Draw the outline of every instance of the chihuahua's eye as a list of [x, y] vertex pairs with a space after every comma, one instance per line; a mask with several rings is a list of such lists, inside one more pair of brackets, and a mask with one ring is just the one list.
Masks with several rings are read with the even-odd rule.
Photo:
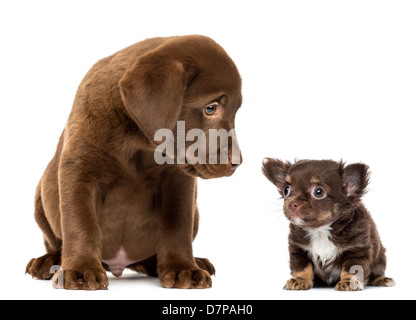
[[217, 106], [218, 105], [212, 104], [205, 107], [205, 112], [207, 115], [211, 115], [215, 113]]
[[286, 199], [290, 194], [291, 190], [289, 185], [286, 185], [283, 190], [283, 194]]
[[324, 199], [326, 197], [326, 193], [324, 189], [321, 187], [318, 187], [314, 188], [314, 189], [312, 194], [314, 198], [320, 200], [320, 199]]

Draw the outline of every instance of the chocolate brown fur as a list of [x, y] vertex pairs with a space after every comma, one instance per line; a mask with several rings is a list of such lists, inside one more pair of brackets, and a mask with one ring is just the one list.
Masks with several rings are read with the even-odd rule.
[[[293, 278], [284, 287], [289, 290], [310, 289], [313, 280], [327, 284], [337, 284], [335, 289], [344, 291], [361, 290], [365, 284], [389, 286], [394, 284], [393, 280], [384, 277], [386, 266], [385, 249], [382, 245], [374, 221], [360, 199], [365, 192], [369, 179], [368, 167], [363, 164], [353, 164], [346, 167], [343, 162], [338, 163], [330, 160], [304, 160], [298, 161], [293, 164], [270, 158], [264, 160], [263, 172], [270, 181], [277, 186], [280, 193], [285, 198], [284, 213], [291, 222], [289, 240], [290, 264]], [[363, 270], [363, 279], [353, 278], [357, 266]], [[312, 264], [314, 271], [312, 275], [308, 270]]]
[[[175, 132], [177, 121], [186, 121], [186, 130], [197, 128], [204, 130], [223, 128], [227, 130], [234, 128], [235, 115], [241, 104], [241, 80], [236, 67], [223, 49], [211, 39], [201, 36], [175, 37], [149, 39], [131, 46], [97, 62], [87, 74], [80, 85], [65, 129], [60, 139], [55, 156], [48, 166], [38, 186], [35, 202], [35, 218], [44, 235], [47, 254], [29, 262], [26, 271], [34, 277], [45, 280], [51, 277], [50, 266], [62, 264], [66, 289], [107, 289], [108, 281], [105, 269], [111, 269], [107, 263], [119, 255], [129, 264], [113, 267], [113, 273], [120, 275], [124, 267], [158, 277], [164, 287], [191, 288], [208, 288], [212, 283], [210, 276], [216, 271], [207, 259], [193, 258], [192, 243], [198, 231], [199, 216], [196, 201], [196, 177], [212, 178], [232, 175], [237, 165], [232, 163], [229, 150], [229, 164], [187, 164], [159, 165], [155, 163], [154, 151], [157, 144], [152, 140], [157, 129], [165, 128]], [[214, 101], [218, 104], [216, 114], [209, 116], [204, 113], [204, 108]]]

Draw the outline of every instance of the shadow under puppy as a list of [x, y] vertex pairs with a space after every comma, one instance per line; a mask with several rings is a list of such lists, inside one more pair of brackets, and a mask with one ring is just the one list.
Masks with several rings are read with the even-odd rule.
[[284, 214], [291, 221], [289, 240], [290, 264], [292, 277], [283, 288], [287, 290], [306, 290], [312, 288], [315, 280], [319, 280], [329, 285], [336, 284], [335, 289], [342, 291], [353, 291], [362, 290], [365, 284], [376, 286], [394, 286], [394, 281], [384, 276], [386, 265], [385, 249], [382, 244], [374, 222], [361, 200], [369, 181], [369, 174], [367, 165], [357, 163], [345, 167], [343, 162], [338, 163], [330, 160], [304, 160], [298, 161], [293, 164], [276, 159], [265, 158], [263, 165], [263, 172], [270, 181], [277, 186], [280, 193], [284, 198]]

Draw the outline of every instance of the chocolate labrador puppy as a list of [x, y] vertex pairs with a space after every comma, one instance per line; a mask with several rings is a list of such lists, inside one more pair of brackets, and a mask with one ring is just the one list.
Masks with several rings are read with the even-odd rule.
[[[233, 131], [236, 112], [242, 103], [240, 75], [235, 65], [223, 48], [211, 39], [203, 36], [182, 36], [176, 37], [148, 39], [124, 49], [96, 63], [86, 75], [79, 87], [69, 119], [60, 139], [55, 156], [49, 164], [37, 188], [35, 199], [35, 218], [43, 233], [47, 254], [29, 262], [26, 272], [39, 279], [52, 278], [51, 266], [61, 265], [65, 289], [108, 289], [107, 270], [118, 276], [127, 268], [152, 276], [158, 276], [162, 285], [168, 288], [207, 288], [213, 286], [210, 276], [216, 271], [208, 259], [194, 258], [192, 244], [198, 230], [199, 215], [196, 202], [197, 194], [196, 177], [211, 178], [230, 176], [241, 162], [241, 153], [234, 144], [228, 146], [226, 161], [188, 161], [162, 150], [159, 155], [172, 157], [165, 163], [157, 163], [155, 150], [167, 139], [154, 139], [159, 129], [171, 132], [179, 151], [180, 130], [176, 130], [180, 123], [186, 134], [193, 128], [207, 134], [213, 129]], [[218, 154], [224, 150], [223, 144], [213, 151]], [[211, 148], [206, 160], [214, 159]], [[191, 143], [185, 139], [185, 152]]]

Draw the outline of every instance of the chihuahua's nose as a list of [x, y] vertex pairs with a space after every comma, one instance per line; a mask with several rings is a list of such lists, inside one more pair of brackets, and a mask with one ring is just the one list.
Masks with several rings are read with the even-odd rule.
[[290, 202], [289, 205], [289, 209], [292, 211], [297, 211], [295, 210], [299, 207], [299, 203], [295, 202]]

